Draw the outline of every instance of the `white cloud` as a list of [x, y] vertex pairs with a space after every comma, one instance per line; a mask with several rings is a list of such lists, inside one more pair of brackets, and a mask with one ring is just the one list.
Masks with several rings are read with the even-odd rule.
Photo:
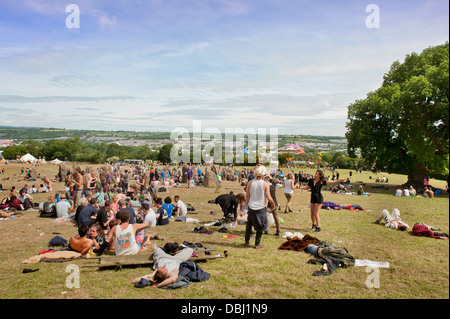
[[103, 28], [115, 28], [118, 24], [117, 19], [115, 16], [111, 16], [111, 17], [106, 13], [100, 10], [92, 10], [92, 14], [95, 18], [99, 26]]
[[[448, 40], [448, 15], [439, 15], [436, 10], [443, 2], [436, 0], [419, 4], [406, 2], [401, 4], [380, 3], [382, 22], [380, 30], [368, 30], [363, 23], [366, 15], [363, 4], [358, 16], [352, 1], [342, 5], [329, 3], [323, 13], [317, 3], [309, 1], [260, 1], [257, 7], [253, 1], [194, 0], [190, 1], [141, 1], [77, 0], [81, 13], [81, 28], [77, 34], [62, 27], [66, 14], [62, 2], [21, 0], [27, 10], [44, 17], [45, 33], [34, 21], [20, 26], [0, 23], [0, 30], [8, 30], [4, 34], [15, 35], [0, 40], [0, 109], [4, 110], [3, 123], [14, 120], [19, 113], [13, 110], [23, 103], [32, 115], [34, 107], [46, 114], [46, 125], [114, 129], [170, 129], [170, 125], [189, 127], [194, 119], [201, 119], [206, 125], [221, 128], [239, 126], [244, 127], [275, 126], [282, 130], [305, 134], [344, 133], [348, 105], [381, 85], [382, 77], [394, 61], [413, 51], [419, 51], [442, 40]], [[20, 13], [19, 5], [7, 0], [6, 8], [12, 17]], [[34, 124], [25, 118], [21, 125]], [[426, 18], [419, 16], [423, 8]]]

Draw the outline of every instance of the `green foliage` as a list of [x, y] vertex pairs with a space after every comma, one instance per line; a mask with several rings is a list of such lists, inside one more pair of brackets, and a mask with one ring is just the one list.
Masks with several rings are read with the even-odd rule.
[[287, 163], [287, 159], [291, 157], [292, 157], [292, 155], [287, 153], [279, 153], [278, 155], [278, 159], [279, 165], [285, 165]]
[[157, 158], [160, 162], [165, 163], [169, 163], [171, 162], [171, 158], [170, 154], [173, 146], [173, 144], [165, 144], [160, 150]]
[[2, 154], [5, 159], [15, 159], [29, 153], [35, 157], [43, 157], [48, 161], [55, 159], [95, 163], [102, 163], [109, 159], [113, 159], [117, 161], [127, 159], [157, 160], [159, 152], [152, 151], [146, 146], [121, 146], [115, 143], [108, 144], [104, 143], [98, 144], [94, 143], [82, 142], [78, 136], [74, 138], [49, 140], [44, 144], [40, 142], [31, 140], [25, 141], [20, 145], [10, 146], [6, 147]]
[[428, 167], [428, 173], [441, 175], [448, 173], [449, 135], [449, 43], [425, 49], [421, 54], [413, 53], [407, 56], [402, 64], [397, 61], [393, 63], [390, 70], [384, 77], [384, 82], [378, 90], [369, 93], [365, 99], [356, 101], [348, 107], [347, 137], [349, 154], [354, 156], [356, 149], [360, 149], [361, 155], [380, 169], [385, 169], [389, 172], [406, 173], [409, 177], [417, 180], [424, 176]]

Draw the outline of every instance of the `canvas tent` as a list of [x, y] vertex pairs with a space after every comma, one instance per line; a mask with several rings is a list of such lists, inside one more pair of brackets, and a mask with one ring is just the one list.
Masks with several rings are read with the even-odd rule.
[[50, 162], [50, 163], [58, 165], [62, 163], [62, 161], [58, 159], [55, 159]]
[[30, 162], [28, 163], [33, 163], [37, 162], [37, 159], [29, 153], [21, 157], [19, 161], [25, 163]]

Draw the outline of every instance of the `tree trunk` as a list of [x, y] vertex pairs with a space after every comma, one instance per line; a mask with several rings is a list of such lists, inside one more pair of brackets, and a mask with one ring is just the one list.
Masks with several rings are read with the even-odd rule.
[[424, 163], [416, 163], [413, 169], [410, 170], [408, 174], [408, 178], [407, 182], [403, 185], [401, 186], [406, 187], [408, 187], [413, 186], [417, 193], [423, 193], [424, 189], [424, 179], [429, 176], [426, 167]]

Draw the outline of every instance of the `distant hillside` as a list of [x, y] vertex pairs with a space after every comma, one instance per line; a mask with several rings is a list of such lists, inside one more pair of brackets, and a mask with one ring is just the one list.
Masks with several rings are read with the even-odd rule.
[[[93, 137], [100, 138], [122, 139], [129, 140], [159, 140], [170, 139], [170, 132], [146, 132], [124, 131], [83, 130], [67, 130], [63, 128], [51, 128], [17, 127], [0, 126], [0, 139], [19, 140], [27, 140], [31, 139], [35, 140], [54, 139], [78, 137], [82, 140], [92, 139]], [[293, 135], [279, 135], [279, 148], [290, 143], [330, 143], [335, 144], [336, 142], [341, 143], [345, 143], [345, 138], [341, 137], [329, 136], [294, 135]]]
[[144, 132], [122, 131], [73, 130], [67, 130], [63, 128], [40, 128], [18, 127], [10, 127], [0, 126], [0, 139], [24, 140], [33, 139], [37, 140], [44, 139], [51, 139], [64, 138], [79, 137], [83, 140], [92, 137], [105, 137], [129, 139], [166, 139], [170, 138], [170, 133], [166, 132]]

